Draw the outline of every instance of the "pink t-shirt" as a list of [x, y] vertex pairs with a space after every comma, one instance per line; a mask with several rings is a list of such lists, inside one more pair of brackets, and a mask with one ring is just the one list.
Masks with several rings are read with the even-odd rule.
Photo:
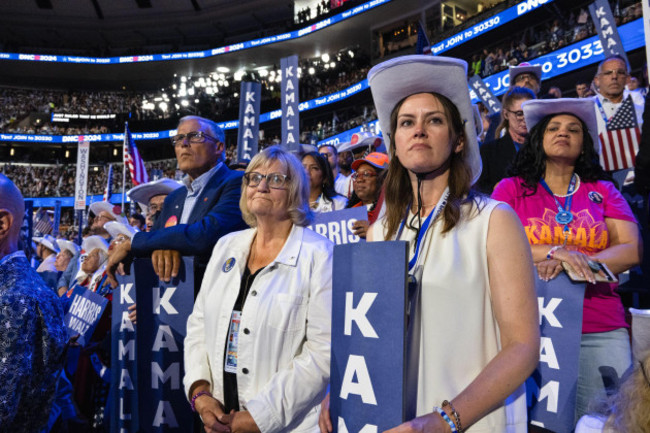
[[[574, 218], [569, 225], [570, 230], [567, 245], [590, 256], [609, 247], [609, 238], [605, 218], [618, 219], [637, 223], [628, 203], [611, 182], [602, 181], [588, 182], [581, 182], [572, 199], [571, 212]], [[562, 226], [554, 220], [558, 211], [553, 197], [540, 185], [534, 195], [523, 196], [531, 191], [524, 189], [522, 178], [508, 178], [502, 180], [495, 188], [492, 194], [493, 199], [508, 203], [518, 215], [525, 229], [528, 240], [531, 245], [561, 245], [564, 239]], [[587, 283], [583, 311], [583, 333], [605, 332], [627, 326], [623, 307], [619, 296], [615, 291], [617, 283], [598, 283], [593, 285]], [[561, 205], [565, 204], [565, 198], [557, 198]]]

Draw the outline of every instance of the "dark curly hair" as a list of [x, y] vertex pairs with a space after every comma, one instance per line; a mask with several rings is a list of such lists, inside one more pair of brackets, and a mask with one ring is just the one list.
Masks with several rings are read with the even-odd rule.
[[[539, 183], [545, 174], [546, 166], [546, 155], [543, 148], [543, 137], [550, 120], [559, 115], [566, 114], [577, 118], [573, 113], [553, 113], [545, 117], [531, 129], [528, 136], [508, 170], [508, 176], [516, 176], [523, 179], [523, 185], [528, 192], [526, 196], [535, 194]], [[579, 119], [583, 133], [583, 149], [575, 163], [574, 172], [578, 174], [583, 181], [592, 182], [599, 180], [613, 181], [600, 165], [599, 156], [585, 122]]]

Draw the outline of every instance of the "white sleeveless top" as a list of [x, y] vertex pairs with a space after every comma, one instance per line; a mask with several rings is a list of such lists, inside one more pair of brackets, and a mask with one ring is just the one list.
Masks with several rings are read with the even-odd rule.
[[[487, 236], [490, 217], [493, 210], [500, 202], [485, 198], [480, 202], [481, 212], [475, 204], [470, 213], [469, 203], [462, 207], [463, 219], [449, 232], [442, 235], [443, 219], [442, 214], [432, 223], [422, 241], [421, 250], [415, 272], [422, 284], [420, 296], [420, 347], [417, 389], [417, 417], [432, 412], [434, 406], [441, 406], [444, 399], [451, 400], [470, 384], [501, 349], [498, 326], [492, 306], [487, 259]], [[487, 415], [465, 431], [469, 433], [490, 432], [527, 432], [527, 422], [525, 386], [522, 384], [504, 405]], [[371, 228], [374, 240], [385, 240], [385, 218], [381, 218]], [[414, 252], [415, 230], [405, 227], [399, 239], [411, 242], [409, 253], [411, 258]]]

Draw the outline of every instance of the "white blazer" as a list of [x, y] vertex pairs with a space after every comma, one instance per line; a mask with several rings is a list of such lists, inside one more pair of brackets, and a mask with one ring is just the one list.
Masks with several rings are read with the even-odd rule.
[[[294, 225], [284, 246], [276, 259], [259, 273], [252, 285], [242, 312], [238, 345], [237, 381], [240, 409], [249, 411], [262, 432], [295, 431], [318, 431], [319, 405], [324, 396], [330, 372], [332, 263], [333, 243], [309, 229]], [[224, 350], [232, 313], [256, 229], [250, 229], [223, 236], [215, 245], [192, 313], [188, 319], [184, 358], [185, 364], [184, 385], [187, 397], [192, 384], [199, 380], [209, 381], [214, 397], [223, 403]]]

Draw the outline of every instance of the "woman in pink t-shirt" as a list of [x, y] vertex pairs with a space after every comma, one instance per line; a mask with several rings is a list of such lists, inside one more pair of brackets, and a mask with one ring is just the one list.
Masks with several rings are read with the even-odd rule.
[[539, 277], [546, 281], [555, 278], [562, 270], [562, 262], [566, 262], [589, 281], [586, 288], [583, 307], [583, 321], [576, 408], [576, 421], [587, 411], [590, 400], [604, 389], [604, 380], [602, 367], [613, 367], [619, 376], [631, 365], [629, 339], [623, 306], [616, 291], [617, 283], [596, 283], [589, 266], [591, 261], [603, 262], [616, 275], [640, 263], [642, 250], [637, 223], [628, 204], [599, 164], [597, 126], [593, 101], [581, 99], [528, 100], [523, 106], [526, 122], [530, 129], [530, 136], [518, 154], [510, 170], [513, 176], [498, 183], [491, 198], [509, 203], [517, 213], [526, 231]]

